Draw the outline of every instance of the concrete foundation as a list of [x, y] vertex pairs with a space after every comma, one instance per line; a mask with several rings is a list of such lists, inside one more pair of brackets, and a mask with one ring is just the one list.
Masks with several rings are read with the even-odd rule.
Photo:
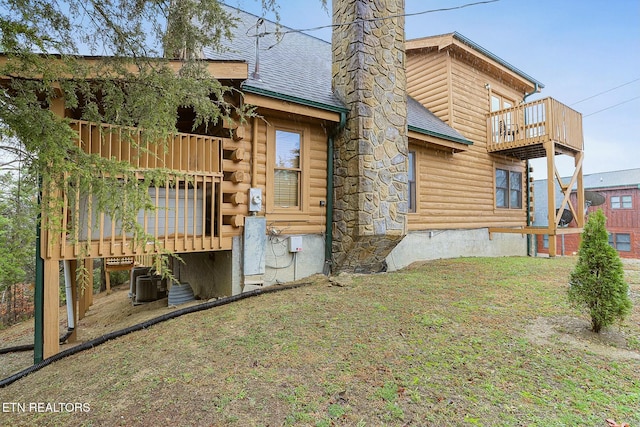
[[[243, 274], [243, 253], [242, 236], [234, 238], [232, 251], [180, 254], [185, 264], [174, 262], [174, 274], [182, 282], [189, 282], [197, 298], [204, 299], [234, 295], [261, 287], [294, 281], [317, 274], [322, 274], [324, 266], [325, 242], [323, 235], [302, 235], [302, 251], [293, 253], [289, 251], [289, 236], [282, 235], [266, 239], [265, 258], [265, 271], [261, 285], [245, 284], [246, 278]], [[489, 239], [488, 228], [468, 230], [439, 230], [411, 232], [397, 245], [385, 259], [388, 271], [400, 270], [414, 262], [443, 258], [475, 257], [527, 256], [527, 238], [518, 234], [494, 234], [493, 239]]]
[[239, 239], [234, 239], [232, 251], [224, 251], [178, 254], [185, 264], [175, 261], [173, 266], [174, 274], [180, 282], [188, 282], [191, 286], [196, 297], [204, 300], [208, 299], [234, 295], [242, 292], [241, 281], [241, 245]]
[[212, 252], [179, 254], [185, 264], [178, 261], [173, 262], [173, 273], [180, 282], [188, 282], [191, 286], [196, 297], [203, 300], [220, 297], [235, 295], [265, 286], [293, 281], [323, 272], [325, 247], [323, 235], [302, 235], [302, 251], [294, 253], [289, 252], [288, 236], [279, 236], [267, 239], [264, 251], [266, 255], [266, 269], [265, 274], [248, 276], [243, 275], [243, 249], [242, 236], [234, 237], [232, 250]]
[[464, 257], [490, 257], [513, 256], [527, 256], [527, 235], [494, 233], [492, 241], [489, 237], [488, 228], [468, 230], [439, 230], [411, 232], [402, 240], [386, 258], [388, 272], [406, 267], [414, 262], [434, 259]]
[[290, 253], [288, 249], [288, 236], [278, 236], [267, 240], [266, 261], [266, 271], [264, 277], [264, 285], [269, 285], [288, 282], [300, 279], [316, 274], [322, 274], [324, 265], [325, 244], [323, 235], [302, 235], [302, 252]]

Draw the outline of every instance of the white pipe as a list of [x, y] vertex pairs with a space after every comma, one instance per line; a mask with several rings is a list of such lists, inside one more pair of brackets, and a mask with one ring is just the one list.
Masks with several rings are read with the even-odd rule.
[[71, 266], [70, 261], [66, 260], [64, 262], [64, 272], [66, 297], [67, 311], [67, 319], [68, 329], [70, 330], [74, 329], [75, 325], [74, 306], [72, 291]]

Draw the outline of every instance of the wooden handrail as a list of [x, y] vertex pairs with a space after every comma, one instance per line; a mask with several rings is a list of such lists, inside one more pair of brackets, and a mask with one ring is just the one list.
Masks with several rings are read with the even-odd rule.
[[539, 100], [492, 112], [487, 114], [487, 148], [489, 152], [501, 151], [543, 143], [547, 141], [551, 141], [577, 151], [583, 151], [582, 115], [576, 111], [552, 98], [546, 98]]
[[[166, 250], [177, 252], [226, 250], [229, 243], [223, 238], [222, 195], [222, 174], [213, 174], [191, 173], [184, 177], [175, 177], [171, 186], [150, 187], [149, 195], [156, 210], [140, 210], [137, 215], [137, 222], [146, 236], [124, 231], [120, 222], [112, 218], [104, 212], [100, 212], [94, 199], [86, 193], [80, 193], [77, 186], [69, 185], [61, 191], [63, 202], [62, 228], [55, 228], [60, 231], [49, 236], [59, 249], [49, 253], [49, 258], [64, 259], [75, 259], [79, 256], [93, 258], [135, 256], [158, 254]], [[76, 232], [71, 235], [66, 233], [68, 218], [73, 218]]]
[[87, 153], [96, 154], [102, 157], [129, 162], [135, 169], [143, 169], [164, 168], [181, 172], [218, 173], [222, 172], [222, 138], [205, 135], [178, 133], [168, 140], [151, 143], [143, 140], [141, 130], [137, 128], [115, 126], [110, 124], [98, 124], [77, 120], [72, 120], [70, 125], [78, 134], [77, 146]]

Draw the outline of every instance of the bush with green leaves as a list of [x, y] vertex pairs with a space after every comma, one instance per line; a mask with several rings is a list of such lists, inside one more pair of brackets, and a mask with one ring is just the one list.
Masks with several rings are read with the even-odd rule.
[[577, 265], [570, 276], [569, 301], [590, 314], [592, 331], [598, 333], [603, 328], [611, 325], [617, 321], [622, 321], [631, 311], [632, 304], [628, 294], [628, 285], [624, 279], [623, 266], [618, 253], [608, 242], [608, 233], [605, 226], [606, 218], [601, 209], [596, 212], [590, 214], [582, 235], [582, 241], [579, 249]]
[[36, 203], [35, 204], [36, 187], [33, 181], [10, 173], [0, 174], [0, 292], [12, 285], [20, 283], [33, 283], [35, 274]]

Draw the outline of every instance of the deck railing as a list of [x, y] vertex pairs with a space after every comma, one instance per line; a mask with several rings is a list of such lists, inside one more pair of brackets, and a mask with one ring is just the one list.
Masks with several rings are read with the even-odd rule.
[[577, 151], [583, 151], [582, 114], [551, 98], [543, 99], [492, 112], [487, 115], [487, 148], [489, 152], [502, 151], [530, 146], [552, 141], [565, 147]]
[[222, 145], [222, 138], [194, 134], [176, 133], [173, 137], [159, 143], [152, 143], [143, 141], [141, 130], [134, 128], [125, 128], [107, 124], [97, 124], [74, 120], [70, 125], [78, 134], [77, 145], [82, 148], [85, 152], [95, 154], [106, 158], [129, 162], [135, 169], [145, 169], [164, 168], [181, 172], [218, 173], [222, 171], [221, 155]]
[[[56, 189], [62, 201], [61, 225], [50, 229], [47, 241], [47, 255], [54, 258], [69, 259], [80, 257], [100, 258], [105, 257], [136, 256], [167, 251], [176, 252], [209, 251], [227, 249], [230, 239], [223, 239], [222, 194], [222, 139], [203, 135], [177, 134], [164, 145], [143, 143], [139, 131], [103, 124], [98, 125], [74, 120], [71, 127], [78, 132], [78, 145], [86, 152], [117, 160], [130, 162], [138, 171], [139, 177], [143, 178], [145, 169], [166, 168], [177, 172], [165, 186], [151, 186], [148, 193], [155, 210], [140, 210], [137, 214], [137, 230], [125, 232], [120, 219], [111, 217], [100, 210], [98, 203], [91, 190], [79, 192], [79, 186], [68, 183], [65, 188]], [[71, 235], [67, 230], [74, 230]]]

